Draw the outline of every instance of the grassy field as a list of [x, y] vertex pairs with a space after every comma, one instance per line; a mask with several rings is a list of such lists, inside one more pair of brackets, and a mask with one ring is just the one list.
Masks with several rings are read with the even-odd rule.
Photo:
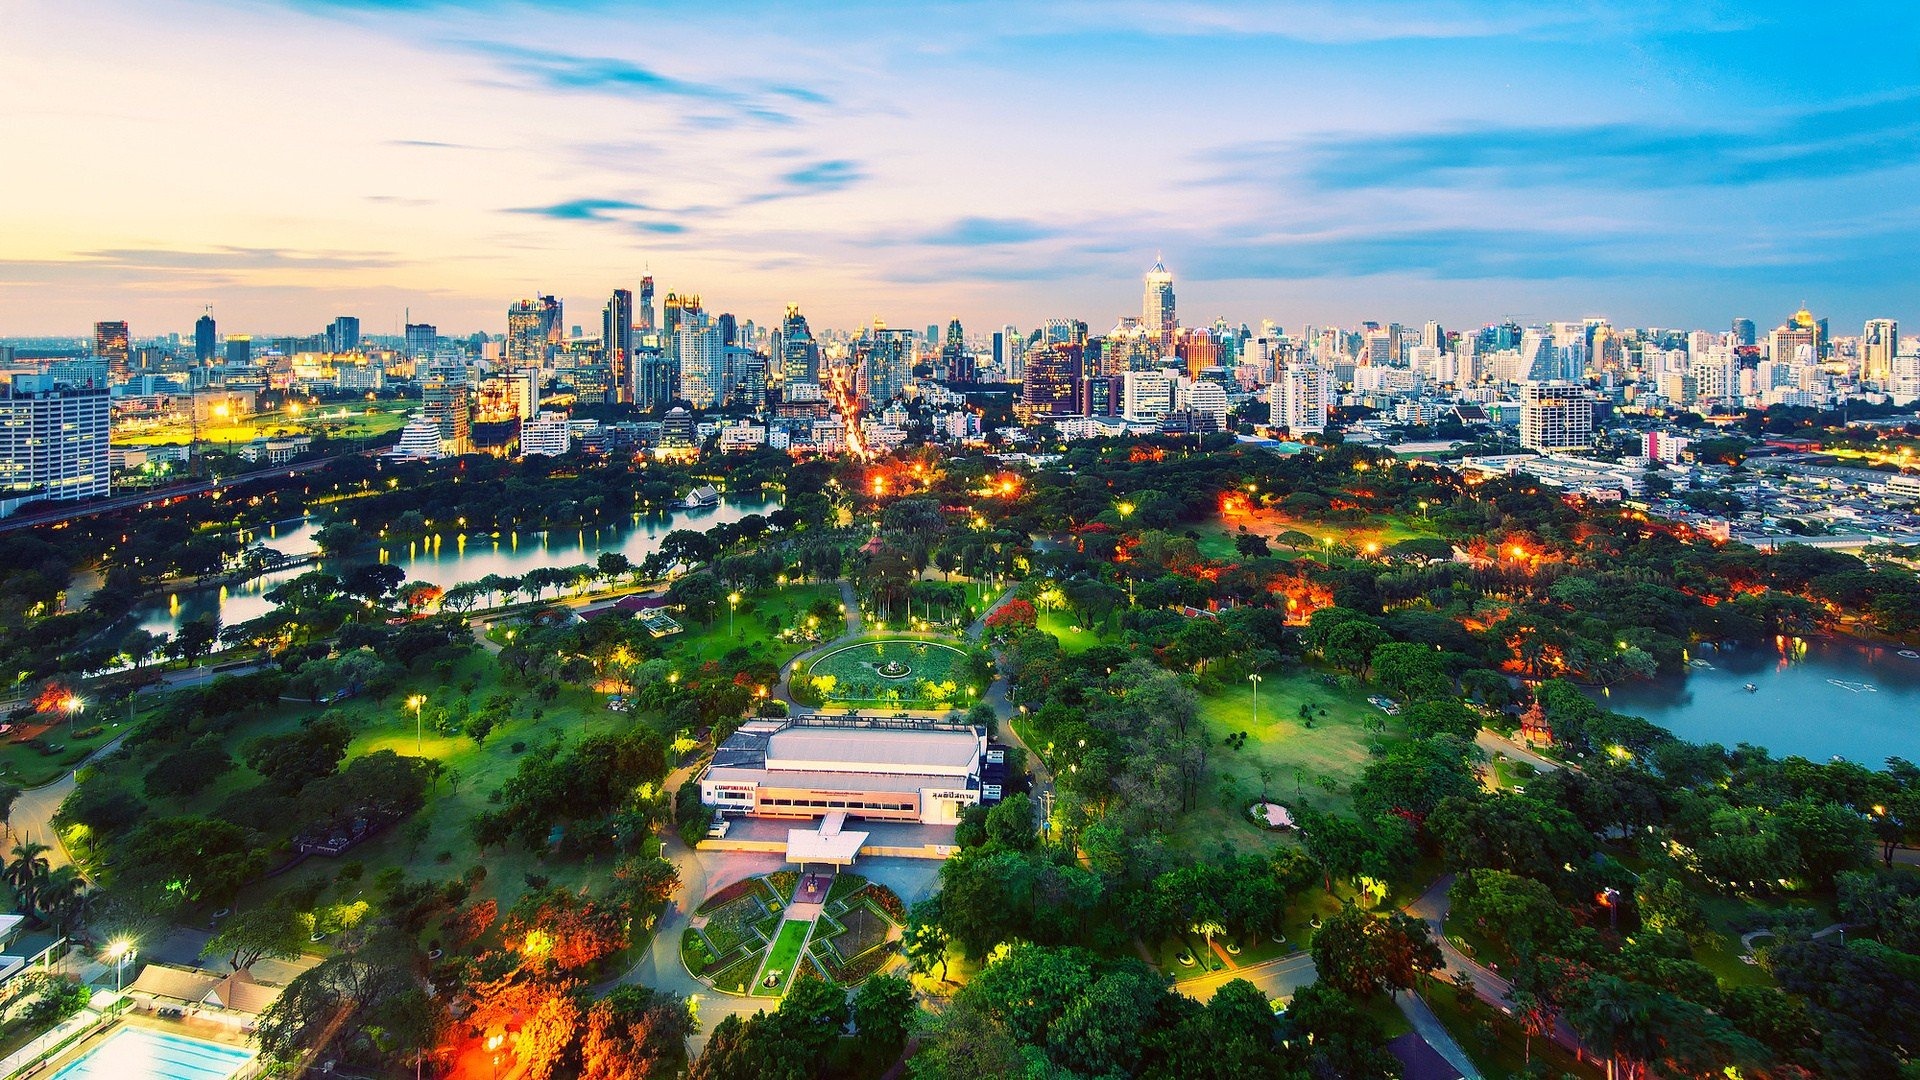
[[[1436, 1016], [1490, 1080], [1526, 1077], [1527, 1041], [1523, 1029], [1517, 1021], [1467, 994], [1463, 997], [1453, 988], [1436, 986], [1425, 995]], [[1570, 1076], [1582, 1080], [1595, 1080], [1606, 1075], [1604, 1068], [1582, 1063], [1544, 1038], [1533, 1038], [1531, 1042], [1531, 1058], [1536, 1064], [1545, 1063], [1545, 1075], [1560, 1077]]]
[[[367, 438], [399, 430], [419, 403], [406, 401], [384, 401], [376, 403], [334, 404], [306, 407], [297, 415], [283, 410], [263, 413], [232, 422], [215, 422], [199, 425], [198, 434], [201, 442], [214, 445], [247, 443], [258, 437], [322, 433], [341, 438]], [[186, 444], [195, 435], [193, 424], [182, 422], [115, 432], [112, 441], [117, 445]]]
[[768, 592], [745, 595], [739, 607], [730, 614], [721, 610], [710, 627], [686, 616], [676, 616], [685, 628], [684, 632], [661, 641], [667, 657], [678, 662], [683, 658], [691, 666], [722, 658], [736, 649], [746, 649], [751, 657], [781, 664], [818, 643], [780, 641], [779, 631], [807, 621], [807, 610], [820, 600], [830, 601], [836, 614], [829, 618], [822, 618], [816, 630], [824, 640], [831, 640], [844, 630], [838, 614], [839, 594], [836, 586], [829, 584], [790, 584]]
[[[16, 722], [14, 730], [0, 737], [0, 780], [25, 788], [37, 787], [57, 779], [75, 766], [96, 748], [127, 730], [128, 713], [125, 706], [118, 706], [109, 714], [103, 711], [83, 711], [70, 724], [63, 714], [54, 723], [46, 724], [47, 717], [36, 716], [23, 723]], [[27, 743], [37, 730], [39, 747]], [[95, 729], [100, 730], [82, 737], [77, 734]], [[61, 749], [49, 753], [56, 746]]]
[[1037, 612], [1037, 628], [1051, 634], [1061, 643], [1063, 651], [1069, 654], [1077, 654], [1101, 643], [1101, 637], [1096, 630], [1078, 625], [1075, 615], [1069, 611], [1042, 610]]
[[[1384, 547], [1403, 540], [1438, 536], [1437, 532], [1418, 519], [1396, 514], [1371, 515], [1365, 523], [1322, 522], [1295, 518], [1273, 508], [1215, 519], [1196, 528], [1202, 554], [1215, 558], [1234, 560], [1240, 559], [1233, 541], [1244, 525], [1246, 532], [1271, 539], [1283, 532], [1295, 531], [1307, 534], [1320, 544], [1329, 540], [1363, 548], [1370, 542]], [[1275, 545], [1272, 552], [1281, 558], [1291, 557], [1289, 548]]]
[[777, 976], [776, 985], [770, 988], [757, 985], [753, 989], [756, 994], [767, 996], [779, 996], [791, 978], [812, 922], [787, 921], [782, 927], [769, 952], [765, 970], [767, 976]]
[[[1370, 760], [1369, 744], [1382, 736], [1365, 731], [1361, 721], [1380, 714], [1365, 701], [1365, 691], [1326, 684], [1319, 672], [1301, 668], [1290, 674], [1273, 673], [1259, 683], [1257, 717], [1250, 686], [1201, 699], [1201, 711], [1212, 738], [1200, 805], [1183, 818], [1175, 839], [1196, 850], [1225, 841], [1244, 850], [1269, 850], [1287, 841], [1282, 834], [1259, 829], [1244, 817], [1244, 808], [1261, 794], [1263, 769], [1267, 796], [1283, 802], [1339, 812], [1351, 811], [1347, 790]], [[1244, 731], [1248, 737], [1244, 749], [1234, 750], [1224, 744], [1227, 736]], [[1310, 705], [1314, 713], [1311, 729], [1301, 717], [1302, 705]]]

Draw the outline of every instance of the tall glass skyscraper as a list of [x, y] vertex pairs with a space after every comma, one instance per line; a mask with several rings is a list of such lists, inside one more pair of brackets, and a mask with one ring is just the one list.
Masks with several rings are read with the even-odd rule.
[[1178, 326], [1172, 275], [1158, 258], [1145, 277], [1142, 316], [1142, 326], [1150, 336], [1160, 341], [1164, 355], [1171, 347], [1173, 335]]

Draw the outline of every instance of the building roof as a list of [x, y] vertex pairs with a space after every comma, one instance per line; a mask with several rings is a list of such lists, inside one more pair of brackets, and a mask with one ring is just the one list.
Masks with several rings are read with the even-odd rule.
[[247, 971], [237, 971], [223, 977], [204, 972], [181, 969], [158, 964], [147, 964], [127, 991], [197, 1005], [209, 1005], [236, 1012], [256, 1015], [265, 1011], [281, 995], [281, 988], [262, 985]]
[[709, 778], [732, 783], [752, 783], [760, 787], [801, 790], [917, 793], [925, 788], [936, 787], [944, 790], [973, 788], [974, 782], [970, 776], [921, 773], [888, 773], [864, 771], [771, 770], [751, 767], [728, 767], [717, 765]]
[[966, 775], [979, 763], [981, 736], [974, 729], [901, 728], [809, 725], [762, 721], [745, 724], [714, 752], [713, 767], [737, 776], [736, 769], [776, 774], [782, 782], [797, 783], [801, 774], [843, 778], [868, 774]]

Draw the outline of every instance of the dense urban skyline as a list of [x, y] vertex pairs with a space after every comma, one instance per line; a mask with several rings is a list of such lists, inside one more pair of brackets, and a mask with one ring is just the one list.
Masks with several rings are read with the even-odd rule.
[[[1736, 314], [1770, 325], [1805, 302], [1841, 327], [1909, 312], [1914, 211], [1884, 197], [1915, 182], [1910, 12], [1785, 6], [1394, 4], [1356, 14], [1323, 4], [1070, 5], [1037, 14], [1008, 4], [903, 10], [651, 9], [643, 18], [612, 5], [368, 2], [236, 5], [182, 2], [41, 7], [18, 14], [5, 43], [7, 135], [17, 161], [0, 221], [13, 241], [0, 265], [0, 335], [79, 334], [99, 319], [128, 319], [136, 336], [184, 330], [212, 302], [224, 326], [281, 332], [356, 312], [372, 334], [397, 333], [402, 310], [449, 328], [500, 329], [503, 298], [549, 291], [583, 304], [643, 274], [764, 322], [796, 300], [823, 326], [964, 320], [971, 326], [1127, 315], [1138, 276], [1159, 249], [1180, 278], [1184, 321], [1355, 323], [1366, 318], [1473, 323], [1608, 315], [1616, 324], [1719, 327]], [[1819, 54], [1857, 55], [1875, 41], [1889, 63], [1813, 64]]]

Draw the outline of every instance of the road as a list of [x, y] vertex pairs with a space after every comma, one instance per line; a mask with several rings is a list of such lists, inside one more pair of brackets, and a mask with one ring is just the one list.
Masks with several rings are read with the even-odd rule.
[[[7, 824], [18, 840], [32, 839], [50, 845], [46, 855], [50, 869], [71, 864], [72, 860], [51, 820], [60, 806], [76, 786], [77, 768], [47, 784], [23, 791], [14, 804]], [[82, 761], [81, 766], [117, 749], [127, 732], [98, 747]]]
[[1509, 759], [1526, 762], [1541, 772], [1551, 772], [1562, 768], [1561, 764], [1543, 757], [1529, 749], [1489, 729], [1482, 728], [1476, 735], [1476, 746], [1490, 756], [1496, 753], [1505, 754]]
[[348, 455], [333, 455], [326, 458], [243, 473], [221, 480], [201, 480], [173, 487], [107, 498], [71, 507], [62, 507], [47, 511], [19, 513], [0, 521], [0, 534], [39, 526], [56, 524], [143, 506], [150, 503], [202, 495], [283, 471], [290, 476], [322, 468]]
[[1303, 952], [1257, 964], [1216, 972], [1174, 983], [1177, 992], [1205, 1003], [1225, 984], [1236, 979], [1244, 980], [1254, 985], [1270, 1000], [1290, 998], [1299, 989], [1313, 983], [1317, 975], [1311, 955]]
[[[1427, 922], [1440, 949], [1448, 970], [1467, 972], [1477, 996], [1489, 1005], [1504, 1012], [1512, 1013], [1508, 999], [1513, 984], [1464, 954], [1445, 937], [1444, 923], [1450, 908], [1450, 890], [1456, 875], [1448, 873], [1438, 878], [1421, 896], [1405, 908], [1406, 912]], [[1588, 1056], [1579, 1038], [1563, 1020], [1556, 1018], [1553, 1040], [1572, 1054]]]

